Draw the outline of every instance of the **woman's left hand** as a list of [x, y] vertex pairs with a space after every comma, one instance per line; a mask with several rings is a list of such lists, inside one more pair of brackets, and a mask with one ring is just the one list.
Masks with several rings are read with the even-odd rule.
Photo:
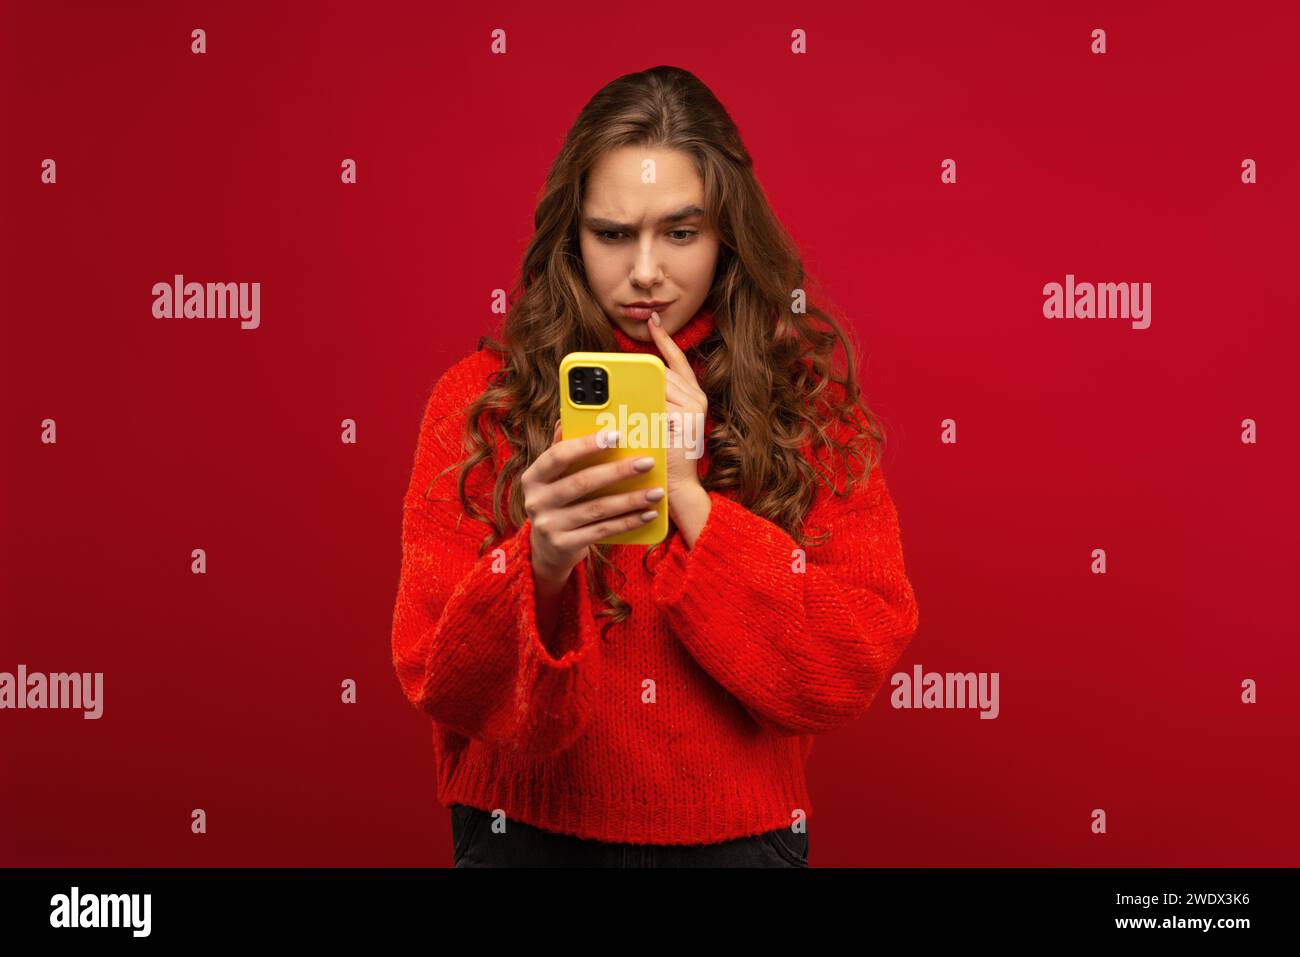
[[652, 337], [666, 364], [666, 409], [669, 414], [670, 442], [666, 451], [668, 479], [668, 506], [671, 514], [676, 513], [688, 497], [702, 488], [698, 471], [705, 441], [704, 428], [708, 407], [707, 396], [701, 388], [684, 353], [656, 321], [658, 314], [653, 312], [649, 324]]

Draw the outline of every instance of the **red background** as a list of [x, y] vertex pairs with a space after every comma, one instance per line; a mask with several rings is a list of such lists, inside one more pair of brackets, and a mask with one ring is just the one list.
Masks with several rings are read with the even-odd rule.
[[[886, 687], [865, 719], [819, 740], [811, 758], [811, 860], [815, 865], [1296, 865], [1300, 840], [1295, 808], [1298, 657], [1293, 609], [1297, 163], [1296, 5], [955, 3], [872, 10], [861, 4], [374, 4], [160, 3], [4, 4], [5, 441], [2, 671], [104, 671], [104, 718], [86, 722], [77, 711], [0, 712], [0, 865], [440, 865], [450, 863], [449, 815], [435, 801], [429, 725], [400, 694], [388, 647], [400, 558], [401, 506], [424, 402], [438, 376], [495, 324], [488, 298], [515, 278], [541, 182], [568, 126], [595, 90], [618, 75], [666, 62], [696, 71], [737, 120], [773, 206], [864, 345], [866, 398], [890, 436], [885, 458], [922, 625], [897, 670], [999, 671], [1002, 712], [892, 710]], [[152, 318], [152, 284], [180, 272], [190, 281], [262, 282], [262, 325]], [[1152, 282], [1152, 324], [1044, 319], [1042, 286], [1077, 280]], [[508, 55], [489, 55], [490, 30], [508, 30]], [[357, 419], [359, 445], [339, 443], [340, 420]], [[789, 52], [791, 29], [808, 30], [809, 54]], [[58, 420], [58, 445], [38, 441], [43, 418]], [[193, 547], [207, 549], [208, 575], [190, 574]], [[358, 161], [358, 185], [340, 184], [342, 159]], [[357, 679], [358, 704], [339, 703], [342, 679]], [[1242, 679], [1259, 682], [1259, 704], [1240, 703]], [[957, 159], [957, 185], [939, 183], [942, 159]], [[942, 419], [958, 421], [958, 444], [939, 443]], [[1095, 547], [1107, 549], [1109, 574], [1089, 573]], [[58, 161], [58, 185], [39, 183], [44, 158]], [[1108, 834], [1090, 833], [1091, 809], [1107, 810]], [[208, 54], [190, 53], [192, 28], [207, 30]], [[1245, 417], [1258, 420], [1258, 445], [1240, 443]], [[1107, 30], [1108, 53], [1089, 52], [1092, 28]], [[190, 833], [194, 807], [208, 811], [208, 834]], [[1240, 183], [1245, 157], [1258, 161], [1258, 185]]]

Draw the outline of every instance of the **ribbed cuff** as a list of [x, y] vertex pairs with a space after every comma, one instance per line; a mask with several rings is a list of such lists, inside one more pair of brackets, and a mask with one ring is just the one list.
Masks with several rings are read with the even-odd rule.
[[532, 564], [531, 535], [531, 521], [526, 519], [514, 539], [514, 555], [507, 549], [506, 562], [519, 568], [514, 594], [517, 600], [519, 632], [523, 639], [525, 653], [534, 657], [543, 665], [560, 668], [571, 668], [588, 661], [597, 644], [597, 635], [588, 585], [585, 557], [571, 572], [560, 595], [560, 611], [551, 644], [557, 654], [542, 641], [536, 618], [536, 581]]
[[799, 600], [799, 582], [791, 571], [795, 542], [782, 529], [717, 491], [710, 490], [711, 511], [692, 548], [687, 548], [679, 533], [670, 541], [663, 559], [656, 568], [652, 591], [655, 603], [679, 625], [701, 624], [716, 616], [720, 604], [733, 610], [732, 622], [746, 617], [755, 628], [762, 626], [762, 617]]

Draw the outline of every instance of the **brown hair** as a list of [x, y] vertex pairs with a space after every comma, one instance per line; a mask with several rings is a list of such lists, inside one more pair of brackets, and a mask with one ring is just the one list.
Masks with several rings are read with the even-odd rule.
[[[699, 382], [708, 399], [713, 427], [707, 437], [711, 468], [701, 482], [706, 489], [734, 489], [739, 503], [784, 529], [802, 547], [808, 543], [803, 527], [821, 473], [799, 450], [805, 446], [859, 459], [866, 467], [842, 491], [826, 480], [835, 495], [847, 495], [855, 480], [866, 481], [885, 439], [870, 410], [859, 400], [854, 345], [835, 318], [809, 302], [801, 313], [791, 309], [795, 291], [805, 289], [805, 275], [797, 248], [769, 206], [735, 124], [713, 94], [693, 73], [666, 65], [619, 77], [596, 93], [575, 120], [548, 175], [535, 212], [535, 226], [504, 323], [503, 342], [484, 336], [478, 344], [503, 356], [504, 367], [492, 375], [484, 392], [470, 405], [461, 442], [469, 457], [443, 470], [462, 468], [457, 484], [462, 510], [493, 528], [481, 545], [480, 556], [508, 533], [501, 499], [507, 487], [509, 522], [517, 530], [526, 519], [519, 482], [523, 471], [550, 445], [559, 410], [558, 367], [571, 350], [620, 351], [609, 321], [587, 287], [577, 229], [588, 171], [606, 150], [631, 145], [681, 150], [692, 157], [703, 182], [707, 221], [719, 234], [718, 264], [705, 306], [714, 312], [715, 329], [697, 348], [706, 362]], [[605, 570], [616, 570], [604, 546], [592, 545], [591, 592], [607, 605], [597, 613], [610, 619], [600, 632], [627, 618], [631, 607], [607, 584]], [[496, 477], [489, 517], [466, 497], [467, 473], [487, 459]], [[494, 440], [481, 420], [486, 413], [507, 438], [513, 454], [497, 464]], [[849, 444], [838, 444], [825, 426], [833, 419], [853, 425]], [[832, 362], [836, 341], [844, 346], [844, 370], [839, 374]], [[857, 446], [869, 439], [869, 456]]]

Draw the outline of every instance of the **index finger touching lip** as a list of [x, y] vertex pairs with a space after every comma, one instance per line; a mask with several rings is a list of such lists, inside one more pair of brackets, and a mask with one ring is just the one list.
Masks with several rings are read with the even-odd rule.
[[652, 338], [664, 357], [668, 368], [682, 374], [688, 373], [690, 368], [683, 351], [662, 326], [656, 327], [656, 323], [650, 322]]

